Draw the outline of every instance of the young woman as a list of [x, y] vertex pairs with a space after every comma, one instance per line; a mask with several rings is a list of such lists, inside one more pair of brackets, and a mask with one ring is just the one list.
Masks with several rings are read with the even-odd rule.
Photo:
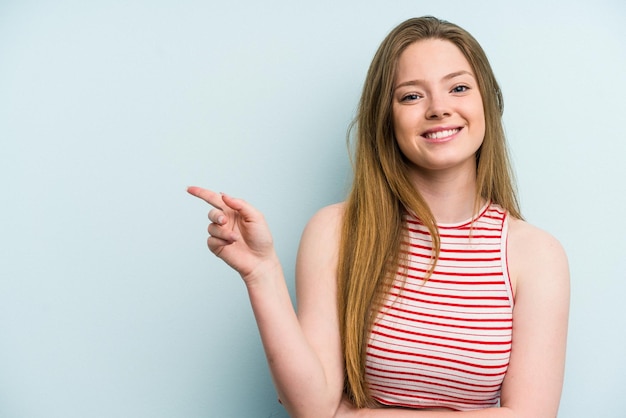
[[245, 201], [192, 186], [188, 192], [215, 207], [209, 211], [208, 248], [240, 274], [246, 285], [279, 398], [292, 417], [444, 417], [458, 414], [469, 417], [556, 417], [563, 379], [569, 298], [569, 275], [565, 253], [555, 238], [523, 221], [514, 190], [501, 119], [503, 104], [500, 90], [482, 48], [470, 34], [453, 24], [430, 17], [411, 19], [397, 26], [382, 43], [369, 69], [355, 123], [354, 182], [347, 201], [321, 209], [311, 220], [302, 235], [296, 270], [298, 310], [295, 314], [264, 217]]

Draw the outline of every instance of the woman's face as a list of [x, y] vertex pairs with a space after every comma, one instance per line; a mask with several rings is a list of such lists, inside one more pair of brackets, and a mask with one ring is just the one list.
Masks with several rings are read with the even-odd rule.
[[485, 134], [485, 120], [482, 100], [476, 78], [469, 63], [459, 49], [451, 42], [438, 39], [430, 39], [416, 42], [407, 47], [399, 57], [393, 93], [393, 123], [396, 140], [405, 157], [411, 162], [412, 172], [425, 174], [443, 170], [476, 170], [475, 154], [481, 145]]

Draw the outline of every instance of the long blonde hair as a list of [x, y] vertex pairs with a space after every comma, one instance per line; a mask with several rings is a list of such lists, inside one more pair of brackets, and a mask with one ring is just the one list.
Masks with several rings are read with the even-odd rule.
[[352, 160], [354, 175], [351, 191], [346, 202], [342, 229], [338, 269], [338, 308], [345, 363], [346, 391], [358, 408], [375, 404], [369, 393], [365, 379], [365, 361], [366, 347], [373, 321], [381, 302], [380, 297], [387, 293], [394, 280], [400, 253], [403, 211], [411, 210], [429, 231], [433, 242], [433, 256], [428, 278], [434, 269], [439, 255], [440, 243], [436, 222], [424, 199], [409, 180], [407, 163], [396, 142], [392, 122], [392, 94], [398, 58], [408, 45], [424, 39], [440, 39], [449, 41], [458, 47], [470, 64], [476, 77], [483, 103], [486, 127], [484, 140], [476, 155], [477, 169], [476, 211], [482, 199], [499, 204], [513, 216], [521, 218], [501, 120], [503, 105], [501, 92], [486, 56], [480, 45], [468, 32], [454, 24], [427, 16], [407, 20], [391, 31], [381, 44], [373, 59], [366, 78], [356, 117], [349, 131], [354, 137], [354, 149]]

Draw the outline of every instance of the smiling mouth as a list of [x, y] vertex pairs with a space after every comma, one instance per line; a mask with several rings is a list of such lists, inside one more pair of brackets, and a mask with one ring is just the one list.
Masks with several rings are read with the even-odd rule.
[[461, 128], [457, 128], [453, 129], [443, 130], [435, 132], [430, 132], [423, 134], [424, 137], [428, 139], [440, 139], [448, 137], [453, 135], [459, 132]]

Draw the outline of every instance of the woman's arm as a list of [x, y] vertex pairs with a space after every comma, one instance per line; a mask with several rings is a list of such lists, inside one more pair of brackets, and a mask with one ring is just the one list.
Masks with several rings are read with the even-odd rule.
[[303, 233], [299, 248], [296, 266], [296, 290], [298, 317], [304, 334], [312, 349], [317, 355], [319, 367], [323, 372], [325, 383], [320, 389], [314, 389], [308, 384], [307, 390], [324, 390], [328, 405], [325, 409], [312, 410], [311, 416], [317, 417], [334, 416], [341, 401], [344, 385], [344, 363], [340, 336], [337, 303], [337, 263], [339, 250], [340, 228], [343, 215], [343, 204], [337, 204], [322, 209], [310, 220]]
[[515, 305], [513, 319], [513, 343], [510, 364], [502, 386], [501, 404], [510, 408], [520, 417], [556, 417], [559, 405], [563, 383], [570, 297], [569, 270], [566, 254], [558, 241], [547, 233], [523, 221], [512, 220], [510, 226], [508, 248], [510, 274], [515, 282]]
[[337, 413], [336, 418], [356, 417], [421, 418], [445, 418], [449, 417], [486, 418], [512, 417], [519, 418], [554, 418], [557, 414], [563, 381], [569, 305], [569, 273], [566, 255], [558, 241], [545, 232], [520, 220], [511, 220], [509, 229], [508, 252], [509, 269], [515, 292], [515, 305], [513, 313], [513, 341], [509, 366], [502, 386], [501, 407], [468, 412], [414, 410], [402, 409], [356, 409], [344, 399]]
[[245, 283], [273, 379], [281, 401], [292, 417], [333, 417], [340, 402], [343, 385], [343, 372], [336, 310], [335, 281], [337, 234], [340, 217], [339, 206], [320, 211], [310, 222], [303, 235], [298, 258], [298, 297], [300, 320], [294, 311], [281, 267], [275, 252], [271, 235], [262, 215], [246, 202], [197, 187], [190, 187], [189, 193], [204, 200], [215, 208], [209, 212], [210, 223], [208, 230], [210, 236], [207, 242], [209, 249], [239, 273]]

